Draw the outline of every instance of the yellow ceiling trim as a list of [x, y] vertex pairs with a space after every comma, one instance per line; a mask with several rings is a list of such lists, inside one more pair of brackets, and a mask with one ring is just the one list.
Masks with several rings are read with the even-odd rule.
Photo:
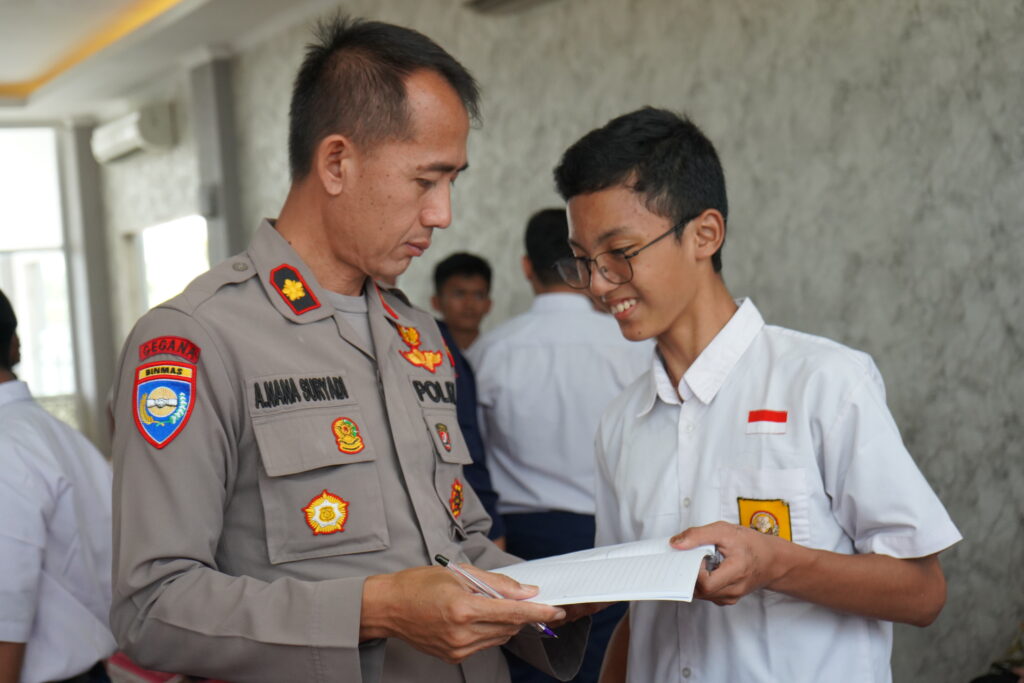
[[140, 0], [126, 8], [108, 24], [89, 37], [68, 53], [60, 58], [54, 65], [35, 78], [24, 81], [9, 83], [0, 83], [0, 97], [24, 98], [54, 78], [124, 37], [135, 31], [185, 0]]

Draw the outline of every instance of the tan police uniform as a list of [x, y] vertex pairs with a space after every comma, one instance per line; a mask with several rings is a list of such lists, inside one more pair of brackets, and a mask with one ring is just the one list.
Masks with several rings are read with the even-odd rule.
[[[505, 663], [497, 647], [476, 654], [456, 666], [421, 653], [399, 639], [358, 644], [363, 578], [430, 563], [436, 553], [487, 568], [514, 562], [485, 537], [491, 521], [461, 472], [471, 460], [456, 422], [453, 366], [432, 317], [367, 284], [372, 345], [368, 345], [321, 295], [313, 274], [269, 222], [263, 222], [249, 249], [196, 279], [182, 294], [147, 313], [137, 324], [122, 352], [114, 402], [114, 594], [111, 621], [121, 646], [140, 663], [156, 669], [239, 681], [411, 681], [487, 683], [509, 680]], [[563, 679], [576, 672], [587, 626], [579, 622], [561, 629], [559, 640], [541, 639], [528, 627], [510, 643], [510, 648]]]

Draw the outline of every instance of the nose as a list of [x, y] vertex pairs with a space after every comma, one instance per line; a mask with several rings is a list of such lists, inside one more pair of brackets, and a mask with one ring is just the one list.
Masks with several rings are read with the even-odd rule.
[[445, 229], [450, 225], [452, 217], [451, 200], [451, 183], [445, 183], [443, 188], [439, 187], [433, 192], [428, 193], [426, 203], [421, 211], [421, 222], [424, 227]]
[[596, 265], [592, 265], [590, 276], [589, 290], [593, 296], [600, 300], [603, 295], [608, 293], [619, 285], [617, 285], [610, 282], [598, 272]]

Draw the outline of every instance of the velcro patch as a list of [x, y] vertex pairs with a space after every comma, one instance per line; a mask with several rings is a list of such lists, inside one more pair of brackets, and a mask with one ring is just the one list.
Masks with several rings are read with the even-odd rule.
[[137, 368], [134, 386], [134, 420], [141, 434], [154, 448], [161, 449], [171, 442], [185, 428], [194, 406], [197, 370], [196, 366], [188, 363], [164, 362], [143, 364]]
[[192, 363], [197, 363], [201, 352], [201, 348], [186, 338], [174, 336], [162, 336], [147, 341], [139, 346], [139, 361], [143, 361], [157, 354], [167, 354], [174, 355], [184, 358]]

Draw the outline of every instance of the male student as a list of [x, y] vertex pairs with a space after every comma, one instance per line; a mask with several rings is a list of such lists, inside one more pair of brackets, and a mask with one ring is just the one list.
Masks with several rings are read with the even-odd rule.
[[492, 278], [491, 266], [482, 258], [466, 252], [458, 252], [448, 256], [436, 265], [434, 272], [435, 293], [431, 298], [431, 306], [440, 313], [443, 322], [460, 351], [466, 352], [480, 335], [481, 321], [491, 309], [490, 291]]
[[947, 590], [937, 554], [962, 538], [906, 450], [886, 405], [881, 377], [870, 357], [829, 340], [765, 324], [752, 300], [734, 300], [720, 275], [728, 209], [723, 172], [713, 146], [694, 124], [670, 112], [647, 107], [615, 119], [583, 137], [565, 153], [555, 173], [558, 189], [568, 203], [574, 256], [559, 265], [568, 284], [589, 290], [613, 313], [625, 338], [657, 340], [657, 354], [650, 371], [627, 389], [607, 410], [598, 432], [597, 536], [599, 545], [669, 535], [676, 549], [715, 543], [725, 559], [717, 569], [700, 573], [695, 603], [635, 602], [613, 637], [605, 663], [603, 681], [889, 681], [892, 621], [928, 626], [942, 608]]

